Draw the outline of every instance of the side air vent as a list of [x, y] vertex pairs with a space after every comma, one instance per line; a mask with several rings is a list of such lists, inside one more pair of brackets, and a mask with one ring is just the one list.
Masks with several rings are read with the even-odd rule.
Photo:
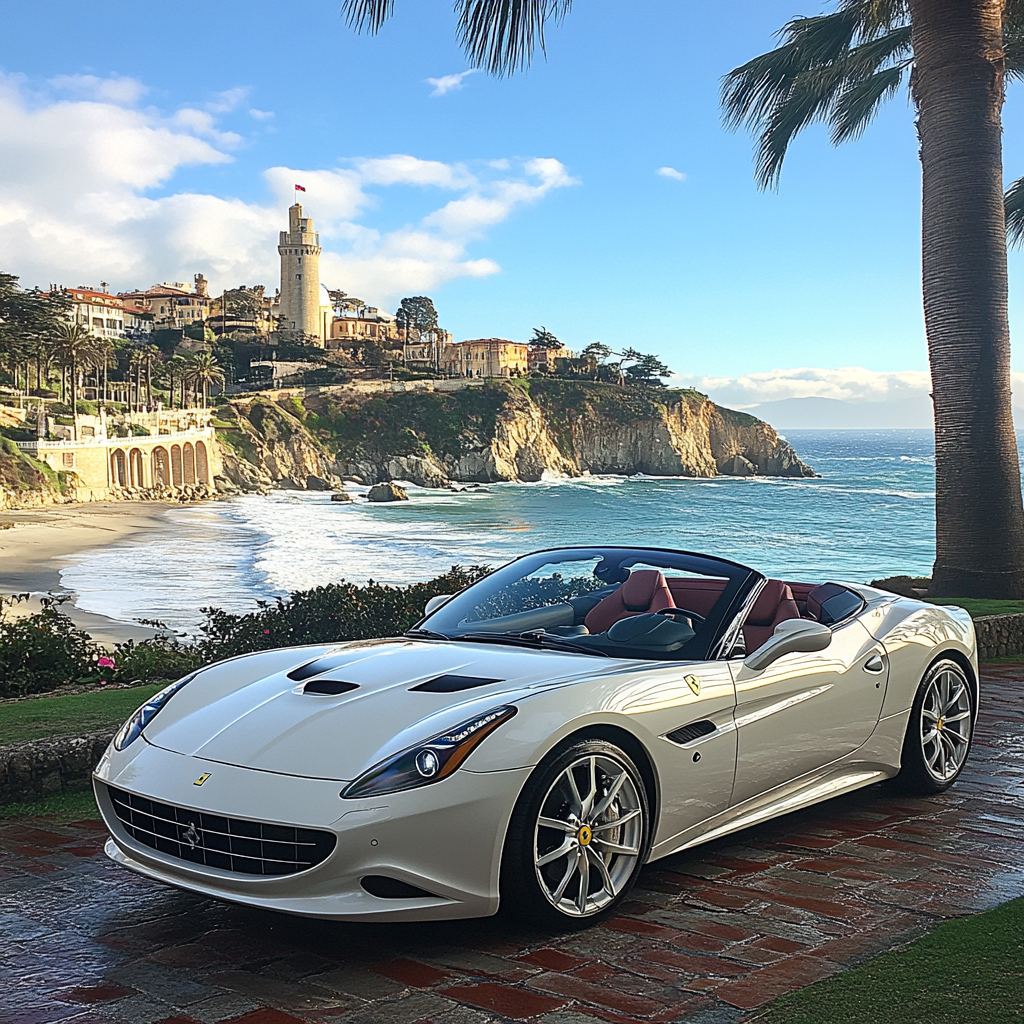
[[358, 684], [338, 680], [314, 679], [304, 685], [303, 692], [308, 694], [337, 695], [351, 691], [358, 688]]
[[330, 656], [325, 656], [300, 666], [288, 673], [287, 678], [296, 681], [302, 681], [312, 676], [321, 674], [346, 664], [351, 660], [351, 654], [346, 653]]
[[504, 681], [499, 679], [445, 674], [426, 681], [410, 688], [411, 692], [453, 693]]
[[360, 884], [365, 891], [374, 896], [385, 899], [413, 899], [424, 898], [439, 899], [436, 895], [418, 887], [402, 881], [385, 876], [371, 875], [360, 878]]
[[686, 744], [716, 731], [716, 726], [708, 720], [696, 721], [667, 734], [666, 738], [673, 742], [681, 745]]

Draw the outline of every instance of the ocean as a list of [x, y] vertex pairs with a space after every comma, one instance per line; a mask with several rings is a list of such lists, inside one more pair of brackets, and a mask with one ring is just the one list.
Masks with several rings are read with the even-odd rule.
[[529, 551], [568, 544], [640, 544], [717, 554], [787, 579], [864, 581], [897, 574], [928, 575], [934, 556], [934, 461], [932, 432], [927, 430], [829, 431], [792, 430], [785, 436], [821, 479], [593, 477], [492, 484], [455, 492], [409, 488], [409, 502], [378, 504], [363, 501], [364, 488], [352, 487], [355, 503], [333, 503], [327, 493], [283, 491], [167, 510], [165, 530], [82, 554], [62, 572], [62, 586], [77, 593], [80, 608], [122, 620], [155, 619], [189, 632], [202, 619], [201, 608], [214, 605], [236, 612], [252, 610], [258, 601], [341, 580], [403, 584], [428, 579], [456, 564], [496, 566]]

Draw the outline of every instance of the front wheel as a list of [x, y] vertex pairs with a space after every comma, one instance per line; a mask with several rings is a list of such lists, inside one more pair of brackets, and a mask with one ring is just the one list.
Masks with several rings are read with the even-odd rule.
[[973, 736], [974, 712], [974, 694], [964, 669], [953, 660], [941, 660], [931, 666], [921, 682], [913, 704], [904, 743], [900, 771], [895, 781], [904, 791], [922, 794], [934, 794], [948, 789], [958, 777], [966, 763]]
[[532, 774], [519, 799], [510, 822], [502, 864], [501, 899], [503, 908], [535, 923], [558, 928], [583, 928], [610, 914], [625, 897], [638, 876], [646, 856], [650, 832], [649, 810], [645, 787], [635, 764], [623, 750], [606, 740], [581, 740], [545, 759]]

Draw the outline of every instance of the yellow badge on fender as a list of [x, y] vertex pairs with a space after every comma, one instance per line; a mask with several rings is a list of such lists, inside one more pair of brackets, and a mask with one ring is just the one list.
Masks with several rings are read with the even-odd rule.
[[694, 695], [699, 696], [701, 691], [701, 683], [699, 677], [693, 674], [685, 676], [685, 680]]
[[201, 786], [211, 777], [211, 773], [203, 773], [193, 784], [196, 786]]

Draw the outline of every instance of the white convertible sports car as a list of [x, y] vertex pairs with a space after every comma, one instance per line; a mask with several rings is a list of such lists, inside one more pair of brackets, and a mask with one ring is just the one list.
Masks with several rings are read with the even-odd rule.
[[782, 582], [727, 560], [684, 552], [622, 547], [584, 547], [537, 552], [514, 561], [456, 595], [431, 599], [425, 618], [402, 637], [267, 651], [213, 664], [171, 685], [135, 712], [118, 733], [95, 771], [95, 794], [111, 835], [105, 850], [114, 861], [153, 879], [230, 901], [307, 916], [365, 921], [459, 918], [494, 914], [501, 904], [556, 928], [592, 923], [621, 902], [646, 862], [889, 777], [918, 792], [938, 792], [953, 784], [968, 757], [979, 698], [975, 634], [970, 616], [959, 608], [934, 606], [856, 584]]

